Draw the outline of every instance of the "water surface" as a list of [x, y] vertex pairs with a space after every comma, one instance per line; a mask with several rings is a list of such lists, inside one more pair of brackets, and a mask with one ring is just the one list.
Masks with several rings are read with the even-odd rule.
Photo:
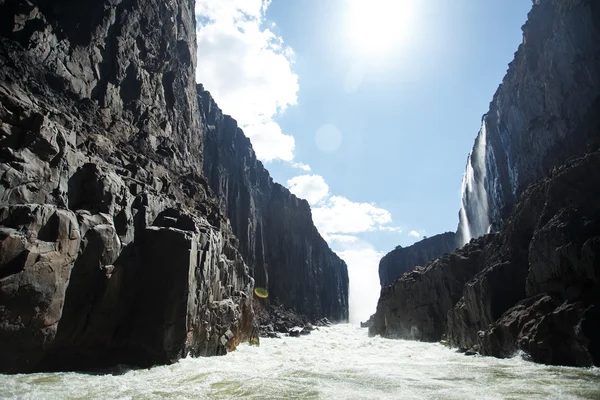
[[600, 368], [584, 369], [537, 365], [518, 358], [503, 360], [485, 357], [467, 357], [437, 344], [432, 344], [367, 337], [366, 330], [350, 325], [340, 325], [313, 332], [310, 336], [299, 338], [263, 339], [260, 347], [243, 345], [227, 356], [184, 360], [176, 364], [141, 370], [120, 369], [121, 374], [94, 375], [77, 373], [50, 373], [12, 376], [0, 375], [0, 398], [15, 399], [201, 399], [218, 399], [241, 398], [270, 399], [294, 398], [305, 399], [520, 399], [600, 399]]

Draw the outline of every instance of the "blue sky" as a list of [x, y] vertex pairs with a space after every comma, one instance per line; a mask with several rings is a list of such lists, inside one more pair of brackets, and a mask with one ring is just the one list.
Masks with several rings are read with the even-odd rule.
[[406, 246], [428, 236], [457, 229], [461, 182], [467, 157], [480, 126], [480, 122], [522, 39], [521, 28], [531, 7], [531, 0], [248, 0], [197, 0], [196, 12], [202, 22], [198, 27], [198, 78], [213, 95], [223, 110], [238, 120], [274, 179], [311, 203], [315, 224], [334, 250], [350, 265], [351, 316], [355, 321], [369, 315], [378, 296], [377, 264], [380, 257], [398, 245]]

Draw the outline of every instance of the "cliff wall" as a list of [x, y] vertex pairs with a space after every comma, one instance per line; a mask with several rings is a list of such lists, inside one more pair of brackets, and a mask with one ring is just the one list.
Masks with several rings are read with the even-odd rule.
[[382, 290], [373, 324], [369, 331], [371, 335], [427, 341], [440, 341], [446, 334], [450, 344], [461, 349], [499, 357], [512, 357], [520, 349], [534, 361], [549, 364], [587, 366], [600, 365], [600, 344], [597, 333], [600, 326], [600, 288], [598, 255], [600, 251], [600, 208], [593, 194], [600, 188], [600, 152], [596, 151], [571, 159], [563, 165], [554, 169], [550, 177], [533, 184], [525, 192], [510, 219], [500, 232], [475, 239], [460, 249], [443, 256], [412, 272]]
[[406, 248], [398, 247], [384, 256], [379, 263], [379, 271], [380, 283], [382, 287], [388, 286], [405, 273], [412, 271], [415, 267], [424, 265], [429, 261], [442, 255], [451, 252], [457, 248], [457, 243], [456, 234], [452, 232], [449, 232], [424, 239]]
[[370, 333], [390, 337], [437, 341], [447, 334], [450, 345], [499, 357], [510, 357], [520, 350], [539, 363], [586, 366], [600, 365], [600, 355], [597, 331], [600, 327], [600, 306], [597, 257], [600, 216], [595, 194], [600, 188], [600, 156], [598, 152], [600, 133], [600, 3], [589, 0], [536, 0], [523, 29], [524, 39], [483, 120], [482, 127], [469, 158], [463, 184], [463, 206], [460, 213], [459, 241], [464, 247], [430, 262], [383, 289]]
[[193, 0], [148, 1], [130, 0], [92, 1], [0, 0], [0, 286], [0, 373], [99, 367], [123, 363], [142, 365], [173, 362], [184, 356], [224, 354], [251, 333], [253, 322], [252, 299], [253, 281], [239, 251], [227, 217], [223, 216], [202, 174], [203, 133], [195, 86], [195, 21]]
[[489, 111], [482, 119], [482, 126], [468, 159], [463, 188], [463, 199], [458, 232], [461, 244], [491, 231], [498, 231], [509, 216], [523, 191], [533, 182], [548, 176], [552, 167], [563, 163], [574, 154], [581, 154], [590, 141], [597, 141], [597, 133], [590, 128], [598, 106], [600, 82], [600, 5], [595, 0], [536, 0], [523, 28], [523, 41], [490, 105]]
[[219, 197], [223, 211], [229, 218], [234, 232], [239, 241], [239, 249], [250, 268], [258, 286], [267, 288], [271, 298], [277, 298], [283, 306], [305, 315], [314, 320], [325, 317], [335, 321], [348, 321], [348, 274], [346, 264], [330, 249], [313, 224], [311, 210], [307, 201], [299, 199], [284, 187], [274, 182], [261, 162], [256, 157], [249, 140], [231, 117], [224, 115], [208, 92], [199, 84], [198, 91], [202, 122], [205, 126], [204, 161], [204, 172], [212, 189]]

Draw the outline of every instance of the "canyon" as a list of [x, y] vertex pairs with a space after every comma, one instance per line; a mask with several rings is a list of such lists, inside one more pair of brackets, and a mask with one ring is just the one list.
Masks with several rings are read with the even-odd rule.
[[[0, 374], [104, 369], [122, 365], [145, 367], [176, 363], [187, 357], [226, 355], [244, 342], [257, 341], [262, 322], [299, 321], [348, 322], [349, 278], [347, 265], [329, 246], [314, 225], [310, 205], [273, 180], [235, 119], [225, 114], [202, 84], [196, 82], [196, 21], [194, 0], [110, 0], [98, 1], [0, 0], [0, 354]], [[600, 207], [595, 200], [600, 181], [600, 3], [592, 0], [535, 0], [523, 30], [523, 41], [484, 117], [465, 168], [457, 231], [436, 235], [408, 247], [393, 249], [379, 264], [381, 292], [375, 315], [368, 322], [370, 339], [347, 326], [330, 328], [339, 343], [346, 333], [357, 350], [377, 343], [379, 359], [392, 349], [412, 355], [416, 349], [388, 343], [387, 338], [445, 343], [466, 353], [508, 358], [522, 353], [526, 359], [544, 364], [591, 367], [600, 365]], [[253, 293], [256, 287], [267, 289], [270, 298], [258, 301]], [[316, 348], [330, 341], [322, 330]], [[257, 353], [245, 347], [244, 357]]]

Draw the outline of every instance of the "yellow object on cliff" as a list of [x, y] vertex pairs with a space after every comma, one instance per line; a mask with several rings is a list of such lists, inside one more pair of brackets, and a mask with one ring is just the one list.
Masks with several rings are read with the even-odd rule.
[[254, 292], [257, 297], [264, 299], [268, 298], [268, 292], [266, 289], [257, 287], [257, 288], [254, 289]]

